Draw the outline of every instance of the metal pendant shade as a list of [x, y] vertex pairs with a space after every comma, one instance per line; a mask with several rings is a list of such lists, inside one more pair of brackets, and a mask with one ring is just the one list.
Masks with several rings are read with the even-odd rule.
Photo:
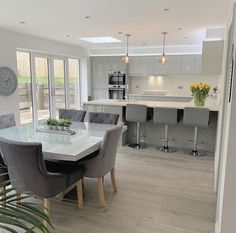
[[123, 62], [127, 64], [130, 62], [129, 51], [129, 40], [130, 34], [126, 34], [127, 39], [126, 50], [126, 54], [122, 59]]
[[162, 54], [160, 58], [160, 63], [165, 64], [167, 61], [167, 57], [165, 53], [165, 48], [166, 38], [167, 32], [162, 32], [163, 38], [163, 50]]

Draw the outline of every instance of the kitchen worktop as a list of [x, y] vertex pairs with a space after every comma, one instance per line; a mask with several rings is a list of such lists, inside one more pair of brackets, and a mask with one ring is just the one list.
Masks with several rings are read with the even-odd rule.
[[[151, 101], [131, 100], [126, 100], [108, 99], [98, 99], [100, 100], [95, 100], [84, 102], [85, 105], [99, 105], [118, 106], [125, 106], [128, 104], [142, 104], [146, 105], [151, 108], [158, 107], [165, 107], [172, 108], [183, 109], [186, 107], [195, 107], [194, 101], [192, 99], [190, 102], [186, 102], [166, 101]], [[219, 110], [219, 102], [217, 99], [209, 98], [206, 101], [205, 106], [203, 107], [209, 108], [211, 112], [212, 111], [218, 112]]]

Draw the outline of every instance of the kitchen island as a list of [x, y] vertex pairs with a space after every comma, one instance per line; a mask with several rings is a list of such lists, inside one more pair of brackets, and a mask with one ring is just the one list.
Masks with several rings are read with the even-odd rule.
[[[128, 127], [128, 131], [122, 135], [122, 144], [130, 143], [135, 141], [135, 137], [136, 129], [135, 124], [127, 122], [125, 118], [126, 106], [128, 104], [142, 104], [147, 105], [148, 109], [148, 118], [150, 119], [146, 124], [142, 124], [141, 129], [141, 134], [145, 135], [144, 141], [148, 144], [158, 146], [162, 143], [160, 139], [164, 134], [164, 129], [163, 125], [158, 125], [154, 124], [152, 119], [153, 113], [153, 108], [157, 107], [178, 108], [178, 117], [179, 121], [177, 125], [170, 126], [170, 138], [176, 139], [170, 143], [177, 148], [189, 149], [193, 146], [188, 141], [193, 139], [193, 127], [184, 126], [182, 122], [183, 118], [183, 109], [186, 107], [195, 107], [193, 100], [188, 102], [162, 101], [150, 101], [128, 100], [120, 100], [102, 99], [98, 100], [94, 100], [85, 102], [83, 107], [85, 111], [92, 112], [102, 112], [115, 113], [119, 114], [119, 121], [123, 121]], [[199, 141], [205, 142], [199, 144], [199, 148], [207, 151], [214, 152], [215, 150], [215, 146], [217, 127], [218, 115], [219, 107], [219, 103], [216, 99], [212, 98], [208, 98], [206, 102], [204, 107], [211, 109], [210, 110], [210, 123], [208, 128], [199, 128]]]

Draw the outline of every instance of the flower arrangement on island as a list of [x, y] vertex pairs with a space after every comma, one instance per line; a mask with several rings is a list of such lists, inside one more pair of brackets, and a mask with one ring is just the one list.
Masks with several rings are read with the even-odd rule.
[[206, 97], [207, 97], [211, 88], [207, 83], [201, 82], [200, 83], [196, 83], [191, 85], [190, 87], [191, 93], [192, 91], [192, 95], [194, 99], [194, 101], [196, 106], [204, 106]]

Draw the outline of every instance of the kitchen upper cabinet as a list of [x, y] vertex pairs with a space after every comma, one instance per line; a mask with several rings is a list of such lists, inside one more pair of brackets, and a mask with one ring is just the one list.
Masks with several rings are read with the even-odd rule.
[[114, 57], [109, 57], [108, 60], [109, 60], [108, 63], [108, 70], [111, 71], [121, 71], [126, 72], [126, 67], [127, 65], [122, 61], [122, 57], [117, 57], [118, 56]]
[[191, 74], [195, 73], [195, 56], [193, 55], [184, 55], [186, 56], [182, 56], [181, 69], [181, 73], [184, 74]]
[[93, 61], [93, 69], [92, 74], [93, 80], [92, 78], [93, 87], [96, 88], [107, 88], [108, 86], [108, 58], [106, 57], [94, 57], [92, 61]]
[[202, 66], [202, 73], [204, 74], [215, 75], [219, 74], [218, 75], [222, 74], [223, 55], [224, 45], [224, 41], [204, 41], [203, 44]]
[[168, 72], [166, 73], [171, 74], [180, 74], [181, 72], [181, 56], [177, 56], [178, 55], [174, 56], [168, 56], [167, 61]]
[[154, 65], [153, 63], [154, 69], [154, 75], [167, 75], [168, 67], [166, 63], [164, 64], [160, 63], [160, 56], [155, 56], [153, 62], [154, 60]]
[[197, 74], [201, 74], [202, 72], [202, 55], [195, 55], [195, 69], [194, 73]]
[[140, 71], [141, 75], [153, 75], [154, 73], [154, 57], [152, 56], [142, 56], [144, 57], [140, 57]]
[[134, 76], [142, 75], [141, 74], [140, 63], [140, 57], [130, 57], [131, 60], [129, 64], [128, 65], [128, 71], [129, 75]]

